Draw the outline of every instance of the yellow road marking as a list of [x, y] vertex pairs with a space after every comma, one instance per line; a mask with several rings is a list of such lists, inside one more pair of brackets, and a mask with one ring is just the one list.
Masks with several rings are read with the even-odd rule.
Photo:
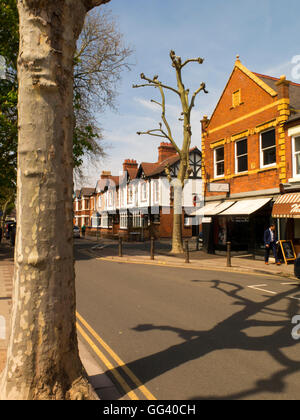
[[132, 400], [137, 400], [139, 399], [135, 393], [134, 393], [126, 382], [121, 376], [115, 369], [114, 367], [89, 337], [84, 331], [78, 323], [76, 323], [77, 328], [80, 333], [97, 355], [111, 372], [126, 394]]
[[117, 355], [99, 335], [95, 331], [83, 318], [77, 311], [76, 316], [80, 321], [87, 329], [91, 334], [109, 354], [116, 361], [119, 366], [128, 376], [134, 383], [137, 387], [145, 396], [149, 400], [157, 400], [153, 395], [141, 382], [135, 375]]

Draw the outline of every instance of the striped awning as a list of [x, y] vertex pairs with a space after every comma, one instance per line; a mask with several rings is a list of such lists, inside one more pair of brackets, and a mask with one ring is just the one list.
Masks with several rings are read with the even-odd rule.
[[238, 201], [232, 206], [226, 210], [221, 213], [220, 212], [220, 216], [249, 216], [254, 213], [256, 212], [267, 204], [271, 201], [271, 198], [262, 198], [260, 199], [256, 199], [242, 200]]
[[276, 201], [273, 207], [272, 216], [274, 218], [300, 218], [300, 193], [288, 193], [280, 196]]
[[191, 216], [197, 216], [208, 217], [217, 215], [231, 206], [236, 202], [234, 201], [226, 201], [222, 202], [219, 201], [215, 202], [208, 203], [203, 207], [198, 209], [192, 213], [191, 212]]

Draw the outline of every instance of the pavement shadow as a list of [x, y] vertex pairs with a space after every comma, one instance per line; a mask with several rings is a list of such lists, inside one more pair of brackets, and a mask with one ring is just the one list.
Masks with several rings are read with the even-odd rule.
[[[127, 365], [129, 369], [135, 373], [143, 384], [187, 362], [201, 358], [212, 352], [228, 349], [261, 352], [269, 354], [282, 367], [267, 379], [258, 380], [250, 389], [235, 394], [214, 396], [210, 397], [198, 395], [190, 399], [200, 400], [204, 399], [231, 400], [256, 397], [265, 392], [277, 394], [284, 391], [286, 385], [285, 380], [288, 376], [300, 372], [300, 362], [289, 359], [283, 352], [283, 350], [294, 346], [298, 343], [291, 337], [292, 324], [282, 318], [284, 317], [290, 320], [300, 311], [300, 301], [289, 299], [286, 310], [271, 308], [280, 301], [295, 292], [299, 292], [299, 287], [265, 299], [263, 302], [254, 302], [240, 295], [244, 288], [231, 282], [216, 280], [211, 282], [211, 287], [233, 299], [232, 305], [242, 308], [207, 331], [187, 330], [165, 325], [144, 324], [136, 326], [133, 330], [143, 333], [151, 330], [170, 331], [178, 335], [184, 342], [170, 347], [164, 350], [132, 362]], [[260, 328], [262, 327], [269, 328], [272, 332], [268, 335], [250, 337], [244, 331], [250, 328]], [[275, 320], [262, 320], [251, 319], [254, 315], [259, 315], [261, 319], [263, 314], [273, 317]], [[275, 319], [280, 316], [281, 320]], [[121, 373], [121, 369], [117, 369]]]
[[3, 239], [2, 240], [0, 244], [0, 261], [9, 260], [11, 263], [14, 259], [14, 247], [11, 246], [8, 241], [7, 241]]
[[[115, 257], [119, 255], [119, 245], [117, 240], [113, 241], [114, 240], [100, 240], [98, 241], [76, 240], [74, 250], [75, 259], [79, 261], [82, 260], [87, 260], [95, 258], [106, 257]], [[123, 257], [130, 256], [132, 257], [137, 256], [143, 256], [150, 257], [150, 241], [146, 241], [142, 242], [123, 242]], [[155, 244], [155, 255], [168, 255], [171, 249], [171, 244], [157, 241]]]

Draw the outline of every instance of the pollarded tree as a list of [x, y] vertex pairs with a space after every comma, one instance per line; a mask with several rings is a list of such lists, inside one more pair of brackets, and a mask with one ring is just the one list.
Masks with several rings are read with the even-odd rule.
[[73, 65], [77, 39], [82, 29], [86, 12], [110, 0], [18, 0], [20, 22], [20, 47], [18, 61], [19, 93], [18, 101], [19, 121], [17, 195], [17, 235], [15, 251], [15, 266], [11, 334], [8, 349], [7, 363], [1, 377], [0, 388], [0, 399], [86, 399], [93, 398], [78, 353], [75, 310], [75, 284], [73, 253], [72, 214], [73, 168], [72, 146], [73, 130]]
[[[181, 57], [177, 56], [173, 50], [170, 54], [172, 65], [176, 72], [177, 84], [177, 88], [170, 87], [162, 83], [156, 75], [152, 78], [146, 77], [144, 73], [139, 77], [149, 83], [140, 85], [133, 85], [134, 88], [147, 87], [151, 87], [158, 88], [160, 92], [162, 101], [160, 102], [152, 100], [152, 102], [161, 107], [162, 111], [161, 119], [163, 123], [160, 123], [159, 128], [150, 130], [146, 132], [138, 132], [139, 136], [145, 134], [157, 137], [165, 138], [170, 141], [180, 157], [179, 169], [177, 177], [177, 182], [173, 183], [174, 192], [173, 217], [172, 253], [183, 253], [182, 232], [182, 196], [185, 180], [189, 178], [191, 171], [189, 163], [189, 153], [191, 142], [192, 133], [191, 124], [191, 114], [195, 104], [195, 100], [198, 94], [202, 91], [208, 93], [206, 89], [205, 83], [201, 83], [200, 87], [194, 92], [191, 98], [189, 98], [190, 91], [185, 88], [182, 78], [182, 70], [188, 63], [195, 62], [201, 64], [205, 61], [201, 58], [188, 59], [182, 63]], [[181, 146], [175, 141], [171, 127], [166, 118], [166, 108], [165, 89], [174, 93], [180, 98], [182, 111], [183, 133], [183, 140]], [[168, 166], [164, 169], [171, 183], [171, 176]]]

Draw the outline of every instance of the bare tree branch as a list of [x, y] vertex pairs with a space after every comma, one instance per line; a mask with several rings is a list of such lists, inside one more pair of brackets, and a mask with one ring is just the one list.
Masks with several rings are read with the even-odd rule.
[[169, 86], [163, 84], [158, 80], [158, 76], [156, 76], [152, 79], [149, 78], [144, 75], [144, 73], [141, 73], [140, 77], [143, 81], [144, 80], [148, 81], [149, 84], [141, 85], [133, 85], [133, 88], [145, 87], [149, 86], [154, 87], [159, 87], [159, 85], [163, 87], [165, 89], [173, 91], [175, 93], [180, 96], [180, 92], [177, 90]]
[[208, 93], [207, 89], [206, 91], [206, 87], [205, 83], [202, 83], [199, 88], [200, 89], [197, 89], [194, 93], [192, 97], [191, 102], [189, 109], [189, 111], [190, 113], [195, 104], [195, 100], [197, 95], [202, 91], [204, 91], [207, 95]]
[[[149, 135], [162, 138], [166, 138], [166, 139], [170, 140], [168, 136], [163, 130], [157, 129], [152, 129], [154, 130], [149, 130], [146, 132], [137, 132], [138, 135]], [[160, 132], [163, 134], [154, 134], [158, 132]]]
[[181, 68], [182, 68], [188, 64], [188, 63], [193, 62], [199, 62], [197, 63], [202, 64], [204, 61], [204, 59], [203, 59], [199, 57], [200, 58], [190, 59], [186, 60], [182, 65]]
[[162, 104], [157, 101], [153, 100], [151, 100], [151, 102], [156, 104], [162, 107]]

